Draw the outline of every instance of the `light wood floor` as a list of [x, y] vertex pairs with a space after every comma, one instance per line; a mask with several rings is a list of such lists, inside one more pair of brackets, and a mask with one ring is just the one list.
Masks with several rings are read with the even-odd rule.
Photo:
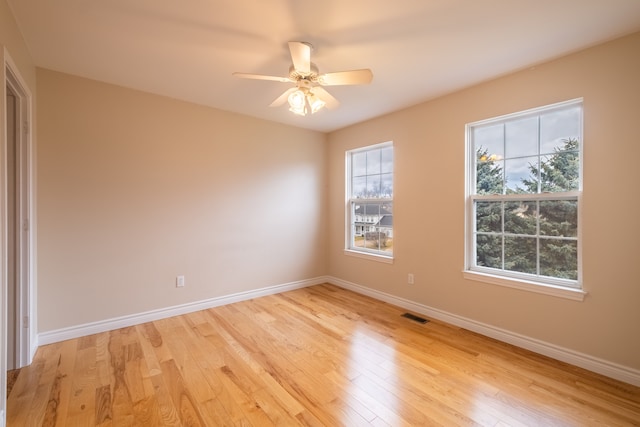
[[401, 317], [405, 310], [329, 285], [320, 285], [41, 347], [32, 365], [22, 370], [8, 400], [8, 425], [85, 426], [150, 426], [173, 425], [196, 426], [261, 426], [280, 425], [344, 426], [461, 425], [506, 426], [640, 426], [640, 389], [434, 320], [423, 325]]

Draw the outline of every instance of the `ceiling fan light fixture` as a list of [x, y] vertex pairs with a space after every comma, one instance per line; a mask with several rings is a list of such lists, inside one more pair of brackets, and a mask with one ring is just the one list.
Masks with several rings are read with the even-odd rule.
[[295, 114], [304, 116], [307, 112], [306, 105], [306, 100], [305, 93], [299, 89], [289, 94], [288, 98], [288, 102], [290, 107], [289, 110]]
[[304, 116], [311, 112], [312, 115], [324, 107], [327, 104], [306, 87], [302, 87], [290, 93], [287, 98], [289, 105], [289, 110], [295, 114]]
[[312, 114], [315, 113], [321, 109], [327, 104], [319, 98], [314, 94], [311, 91], [307, 96], [307, 100]]

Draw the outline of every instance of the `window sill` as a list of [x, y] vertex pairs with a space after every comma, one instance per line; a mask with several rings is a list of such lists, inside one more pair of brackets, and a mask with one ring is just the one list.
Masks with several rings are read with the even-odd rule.
[[514, 279], [507, 278], [474, 271], [463, 271], [463, 277], [467, 279], [526, 291], [548, 295], [582, 302], [587, 294], [584, 290], [569, 288]]
[[366, 259], [382, 263], [393, 264], [393, 257], [384, 256], [375, 254], [356, 251], [348, 249], [344, 250], [345, 255], [351, 256], [359, 258]]

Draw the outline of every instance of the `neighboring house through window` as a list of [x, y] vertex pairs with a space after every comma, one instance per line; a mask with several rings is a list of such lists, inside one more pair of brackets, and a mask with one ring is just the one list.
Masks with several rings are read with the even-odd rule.
[[581, 191], [582, 115], [582, 100], [576, 100], [474, 123], [467, 125], [467, 143], [468, 169], [467, 192], [466, 271], [490, 279], [507, 279], [493, 283], [509, 285], [509, 281], [563, 289], [581, 289], [579, 226], [578, 222]]
[[346, 248], [350, 252], [380, 256], [391, 259], [393, 254], [393, 144], [388, 142], [349, 151], [346, 156], [347, 180], [347, 221], [348, 225]]

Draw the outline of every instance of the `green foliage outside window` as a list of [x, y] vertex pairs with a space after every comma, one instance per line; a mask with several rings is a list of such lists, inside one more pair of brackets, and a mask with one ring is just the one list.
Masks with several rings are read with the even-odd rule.
[[[577, 250], [577, 202], [576, 198], [533, 199], [475, 201], [476, 224], [476, 265], [521, 273], [573, 280], [578, 279]], [[476, 151], [476, 194], [485, 195], [556, 193], [579, 190], [579, 148], [577, 139], [568, 139], [551, 154], [540, 157], [539, 164], [529, 164], [529, 176], [521, 181], [515, 188], [506, 189], [504, 171], [501, 161], [490, 156], [488, 150], [481, 147]]]

